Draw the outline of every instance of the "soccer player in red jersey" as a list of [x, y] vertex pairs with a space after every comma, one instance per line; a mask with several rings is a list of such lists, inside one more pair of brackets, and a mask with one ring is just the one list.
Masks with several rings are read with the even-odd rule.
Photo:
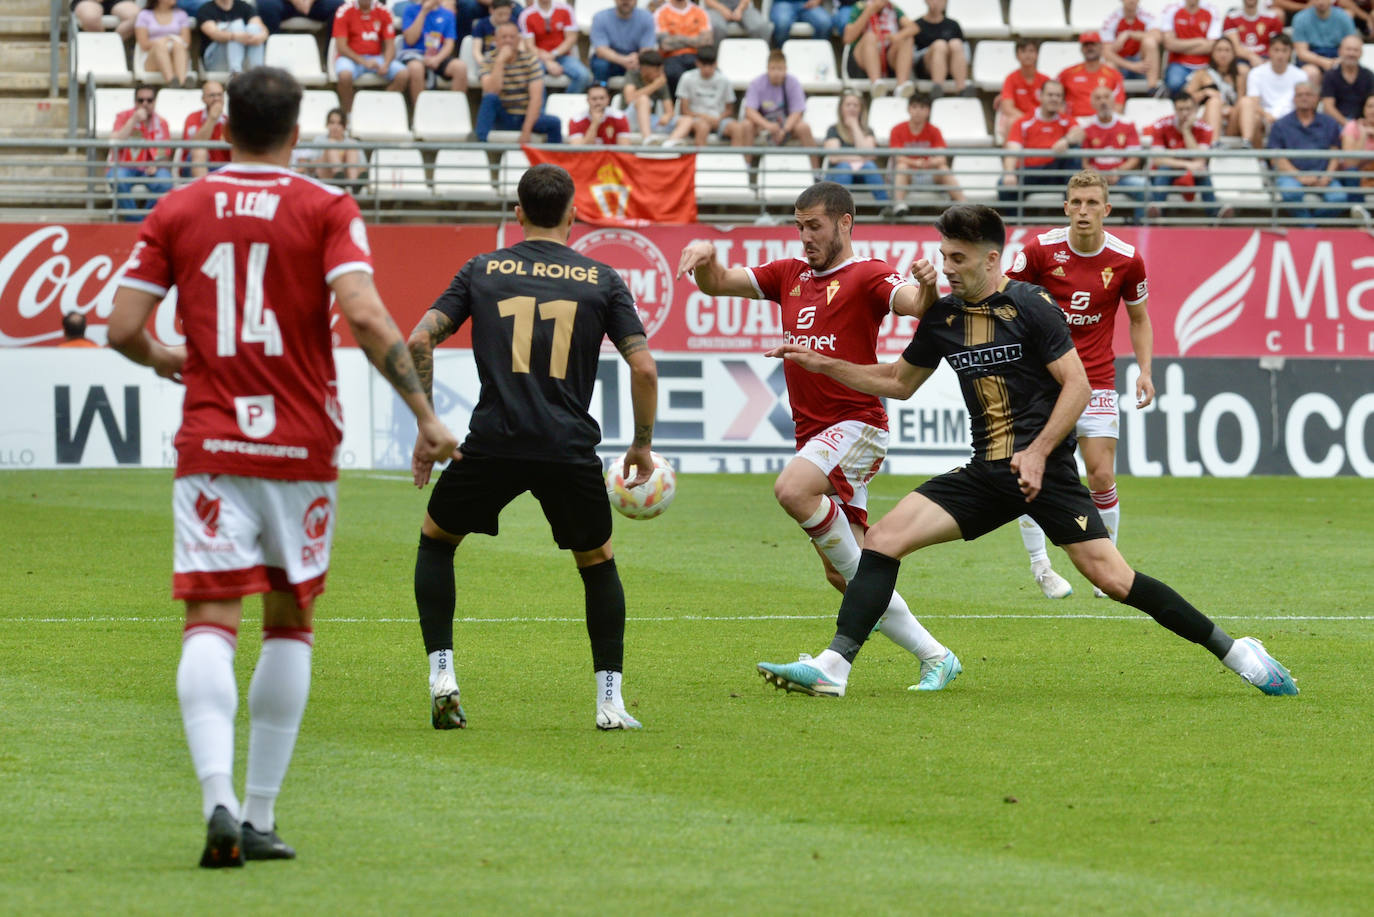
[[[1143, 260], [1135, 248], [1103, 229], [1103, 220], [1111, 212], [1106, 181], [1096, 171], [1082, 170], [1068, 181], [1064, 209], [1070, 225], [1038, 235], [1017, 254], [1006, 276], [1045, 287], [1064, 311], [1075, 348], [1084, 366], [1092, 394], [1074, 429], [1087, 471], [1090, 495], [1113, 543], [1117, 540], [1120, 512], [1115, 486], [1114, 465], [1119, 426], [1113, 344], [1114, 325], [1119, 306], [1124, 302], [1129, 319], [1132, 347], [1140, 371], [1135, 388], [1137, 410], [1146, 407], [1155, 399], [1151, 371], [1153, 335], [1148, 312], [1148, 284]], [[1062, 598], [1072, 593], [1071, 585], [1051, 568], [1044, 531], [1028, 514], [1020, 518], [1021, 535], [1030, 557], [1032, 572], [1047, 598]]]
[[[683, 251], [677, 274], [693, 272], [698, 286], [707, 295], [768, 299], [779, 303], [785, 340], [858, 363], [875, 363], [878, 326], [889, 311], [919, 317], [935, 298], [934, 268], [924, 259], [912, 266], [919, 284], [913, 284], [882, 261], [856, 258], [852, 253], [853, 199], [847, 188], [832, 182], [820, 182], [807, 189], [795, 201], [795, 217], [806, 260], [783, 259], [756, 267], [726, 268], [717, 261], [714, 246], [708, 241], [694, 242]], [[774, 495], [786, 512], [803, 527], [823, 561], [827, 578], [842, 593], [857, 568], [863, 535], [867, 527], [867, 486], [885, 458], [888, 439], [887, 417], [880, 399], [787, 363], [785, 372], [798, 452], [775, 480]], [[921, 659], [921, 678], [912, 690], [941, 690], [962, 670], [958, 658], [925, 630], [897, 592], [893, 590], [880, 626], [886, 636]]]
[[[294, 857], [275, 832], [274, 804], [290, 760], [307, 698], [311, 672], [313, 600], [323, 591], [336, 519], [337, 454], [342, 435], [329, 317], [331, 292], [360, 345], [418, 418], [417, 454], [440, 461], [452, 453], [457, 441], [430, 408], [404, 341], [374, 288], [366, 231], [356, 203], [342, 192], [288, 170], [303, 90], [285, 70], [255, 67], [229, 84], [231, 164], [166, 195], [145, 221], [118, 288], [109, 324], [110, 346], [166, 378], [184, 382], [183, 421], [175, 439], [177, 465], [173, 496], [175, 538], [173, 595], [187, 604], [177, 692], [208, 825], [201, 867], [241, 866], [245, 860]], [[243, 810], [233, 787], [234, 721], [238, 695], [233, 665], [244, 595], [263, 593], [263, 647], [248, 691], [251, 730]], [[145, 331], [150, 314], [174, 285], [186, 344], [165, 346]]]

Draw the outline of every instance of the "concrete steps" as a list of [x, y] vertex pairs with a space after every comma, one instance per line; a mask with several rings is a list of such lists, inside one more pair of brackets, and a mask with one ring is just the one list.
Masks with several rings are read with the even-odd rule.
[[50, 136], [65, 137], [68, 123], [68, 102], [66, 98], [24, 97], [0, 97], [0, 136], [17, 136], [40, 137]]

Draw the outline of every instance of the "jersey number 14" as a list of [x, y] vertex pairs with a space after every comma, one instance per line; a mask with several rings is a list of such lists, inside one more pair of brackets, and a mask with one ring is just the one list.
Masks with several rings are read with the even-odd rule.
[[223, 242], [216, 245], [200, 270], [215, 281], [216, 291], [217, 334], [216, 354], [221, 357], [235, 357], [239, 338], [245, 343], [263, 343], [265, 356], [282, 356], [284, 351], [281, 333], [274, 313], [264, 305], [264, 279], [269, 252], [268, 243], [255, 242], [250, 245], [246, 268], [241, 328], [236, 328], [238, 321], [235, 254], [233, 242]]

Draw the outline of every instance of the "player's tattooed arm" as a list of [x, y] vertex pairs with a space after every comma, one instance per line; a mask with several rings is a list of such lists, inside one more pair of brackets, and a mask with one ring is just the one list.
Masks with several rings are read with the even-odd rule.
[[646, 336], [642, 334], [631, 334], [617, 342], [617, 348], [629, 366], [631, 373], [631, 397], [634, 420], [634, 435], [632, 450], [646, 450], [651, 446], [657, 402], [657, 376], [656, 365], [649, 350]]
[[408, 342], [409, 352], [421, 384], [421, 389], [432, 405], [433, 375], [433, 352], [436, 347], [450, 336], [456, 328], [456, 324], [449, 316], [437, 310], [431, 309], [422, 318], [410, 335]]
[[623, 358], [628, 361], [632, 354], [647, 350], [648, 348], [646, 336], [641, 334], [632, 334], [620, 340], [616, 346]]

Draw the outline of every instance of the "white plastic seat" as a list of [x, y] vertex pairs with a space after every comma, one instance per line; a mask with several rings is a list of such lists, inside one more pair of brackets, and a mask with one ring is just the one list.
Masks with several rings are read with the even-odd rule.
[[703, 152], [696, 155], [695, 174], [696, 194], [697, 200], [715, 203], [753, 203], [758, 201], [758, 194], [749, 181], [749, 169], [745, 157], [737, 153]]
[[1374, 69], [1374, 43], [1365, 43], [1362, 47], [1360, 64], [1367, 69]]
[[1257, 156], [1229, 156], [1209, 159], [1209, 169], [1213, 187], [1220, 205], [1241, 208], [1269, 207], [1272, 200], [1272, 194], [1266, 183], [1264, 171]]
[[559, 118], [562, 129], [562, 136], [566, 142], [570, 134], [569, 128], [571, 120], [588, 110], [586, 93], [571, 94], [567, 93], [557, 93], [549, 95], [545, 107], [545, 114]]
[[873, 100], [868, 110], [868, 123], [878, 144], [882, 146], [887, 144], [893, 127], [908, 120], [908, 99], [896, 96], [883, 96]]
[[597, 13], [604, 9], [613, 9], [615, 5], [614, 0], [576, 0], [573, 4], [576, 23], [580, 32], [584, 35], [590, 36], [592, 20]]
[[807, 106], [802, 119], [810, 126], [815, 140], [818, 145], [822, 143], [829, 128], [837, 123], [839, 96], [835, 95], [817, 95], [807, 97]]
[[157, 113], [167, 121], [172, 138], [181, 138], [186, 119], [192, 112], [199, 111], [204, 108], [200, 89], [163, 89], [158, 94], [155, 108]]
[[500, 199], [505, 202], [515, 202], [518, 198], [517, 192], [519, 180], [530, 165], [527, 157], [523, 150], [507, 150], [502, 153], [497, 184]]
[[133, 77], [126, 59], [124, 41], [114, 32], [75, 32], [76, 74], [79, 81], [84, 82], [89, 73], [97, 85], [129, 85]]
[[1146, 129], [1160, 119], [1174, 114], [1174, 107], [1171, 100], [1145, 97], [1132, 97], [1127, 99], [1123, 114], [1125, 119], [1134, 123], [1140, 134], [1142, 142], [1147, 142], [1145, 135]]
[[96, 88], [90, 101], [89, 128], [92, 136], [99, 138], [107, 138], [112, 134], [114, 119], [119, 113], [134, 108], [134, 90], [130, 88]]
[[1000, 91], [1007, 76], [1018, 68], [1013, 41], [1005, 40], [983, 40], [975, 43], [971, 65], [971, 79], [979, 90], [994, 92]]
[[1051, 3], [1044, 0], [1010, 0], [1008, 22], [1012, 34], [1030, 37], [1053, 38], [1068, 38], [1077, 33], [1067, 23], [1063, 4], [1055, 0]]
[[318, 33], [324, 30], [326, 24], [303, 16], [294, 16], [281, 21], [281, 28], [282, 32]]
[[292, 34], [278, 33], [269, 36], [265, 46], [265, 65], [284, 69], [291, 73], [302, 86], [324, 86], [328, 81], [321, 65], [318, 46], [315, 38], [309, 34]]
[[950, 0], [946, 13], [947, 18], [958, 22], [966, 39], [1006, 38], [1011, 32], [1004, 17], [1000, 0]]
[[988, 203], [996, 201], [998, 183], [1003, 173], [1002, 158], [997, 155], [963, 155], [954, 157], [951, 168], [960, 187], [970, 202]]
[[1076, 32], [1097, 31], [1103, 26], [1108, 16], [1121, 5], [1119, 0], [1070, 0], [1068, 19], [1069, 24]]
[[432, 196], [427, 182], [423, 158], [419, 150], [411, 149], [383, 148], [378, 150], [370, 157], [369, 180], [374, 191], [382, 199], [416, 199]]
[[1077, 42], [1057, 41], [1046, 41], [1040, 45], [1037, 69], [1053, 79], [1057, 79], [1060, 73], [1065, 69], [1083, 62], [1081, 47]]
[[991, 146], [993, 139], [988, 129], [982, 103], [979, 99], [962, 97], [943, 97], [933, 101], [930, 119], [941, 132], [949, 147], [976, 147]]
[[761, 158], [759, 184], [762, 197], [768, 204], [784, 204], [790, 207], [794, 204], [798, 195], [814, 183], [813, 172], [808, 155], [793, 153], [766, 153]]
[[434, 166], [434, 193], [440, 197], [474, 201], [493, 201], [495, 193], [491, 178], [489, 158], [486, 151], [478, 149], [443, 149], [437, 153]]
[[782, 50], [786, 58], [788, 72], [798, 78], [807, 93], [838, 93], [844, 85], [839, 77], [833, 47], [829, 41], [821, 39], [790, 39], [783, 44]]
[[740, 90], [746, 88], [749, 82], [759, 75], [766, 72], [769, 49], [768, 42], [762, 39], [744, 38], [726, 38], [718, 45], [718, 70], [729, 78], [735, 89]]
[[361, 91], [355, 95], [350, 120], [350, 134], [359, 140], [374, 141], [410, 141], [413, 136], [408, 124], [405, 99], [401, 92], [375, 91]]
[[439, 90], [424, 90], [417, 98], [413, 120], [413, 131], [416, 138], [425, 141], [463, 142], [470, 139], [473, 127], [469, 103], [465, 93]]
[[301, 140], [308, 140], [326, 132], [327, 115], [330, 110], [341, 107], [337, 94], [332, 90], [312, 90], [308, 89], [303, 91], [303, 96], [298, 118]]

